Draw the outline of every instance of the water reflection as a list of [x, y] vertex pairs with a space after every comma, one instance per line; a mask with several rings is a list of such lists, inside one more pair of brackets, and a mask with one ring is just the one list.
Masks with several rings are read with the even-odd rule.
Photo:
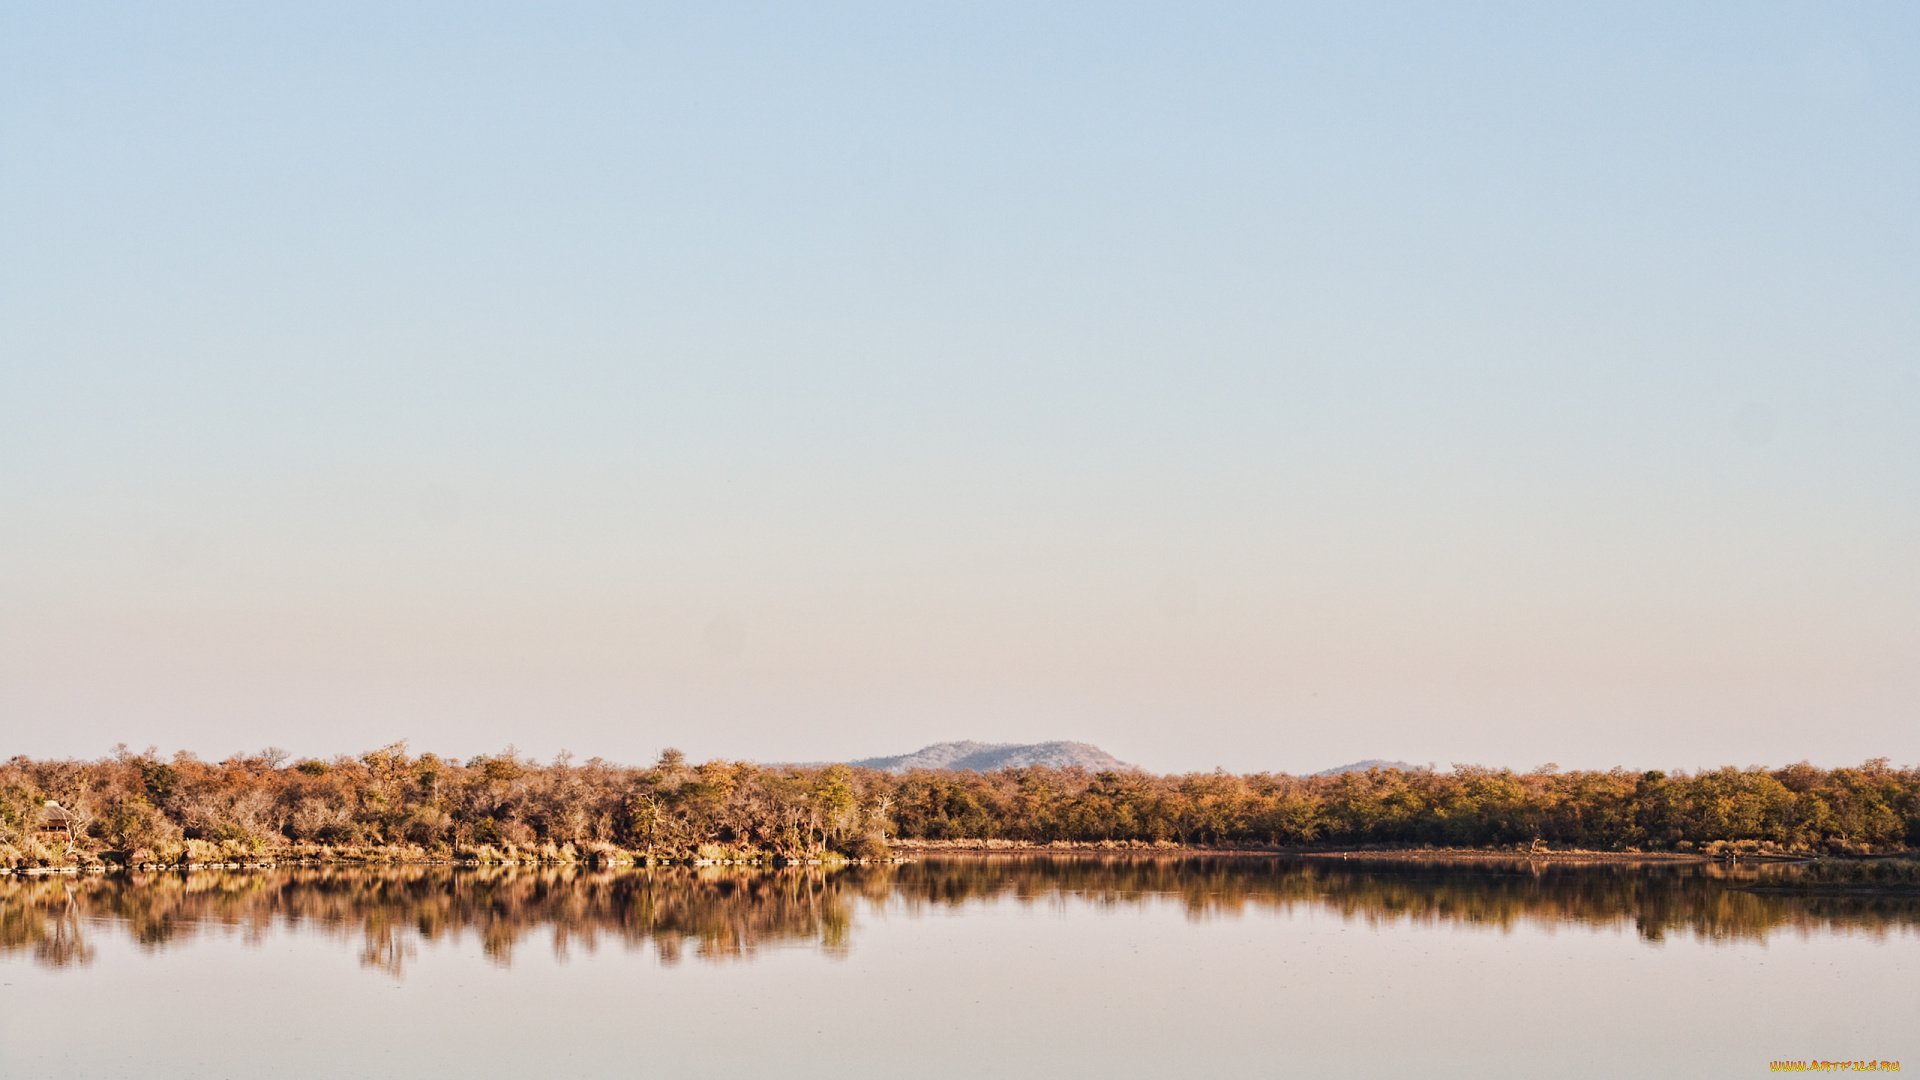
[[651, 947], [662, 962], [748, 958], [761, 948], [794, 944], [844, 956], [858, 909], [890, 909], [913, 915], [983, 903], [1060, 904], [1075, 901], [1106, 910], [1174, 901], [1194, 919], [1235, 916], [1251, 910], [1313, 909], [1373, 925], [1401, 922], [1511, 928], [1520, 924], [1627, 927], [1649, 942], [1680, 934], [1708, 940], [1764, 939], [1769, 933], [1838, 930], [1881, 935], [1920, 928], [1920, 899], [1891, 896], [1802, 897], [1746, 893], [1751, 874], [1708, 866], [1422, 865], [1307, 862], [1273, 858], [1001, 858], [942, 858], [894, 866], [748, 871], [716, 867], [597, 871], [568, 868], [336, 867], [265, 871], [0, 878], [0, 955], [30, 954], [36, 963], [55, 968], [88, 964], [94, 955], [90, 934], [121, 934], [152, 951], [183, 944], [207, 933], [235, 934], [256, 945], [282, 929], [318, 932], [358, 949], [363, 965], [399, 976], [416, 956], [419, 945], [473, 934], [490, 960], [505, 966], [531, 937], [545, 935], [555, 953], [592, 952], [613, 941], [630, 950]]

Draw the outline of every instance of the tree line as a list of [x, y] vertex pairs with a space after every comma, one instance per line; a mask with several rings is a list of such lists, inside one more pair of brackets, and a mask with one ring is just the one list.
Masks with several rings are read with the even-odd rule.
[[459, 760], [395, 744], [358, 755], [294, 760], [277, 749], [212, 761], [125, 749], [94, 761], [14, 758], [0, 766], [0, 866], [52, 866], [103, 860], [141, 864], [382, 853], [382, 857], [548, 860], [882, 857], [899, 841], [1010, 841], [1239, 847], [1414, 845], [1481, 847], [1541, 845], [1617, 851], [1765, 850], [1861, 853], [1920, 847], [1920, 769], [1891, 767], [1885, 758], [1834, 770], [1809, 765], [1679, 772], [1512, 770], [1459, 765], [1449, 771], [1378, 769], [1327, 776], [1210, 773], [1166, 774], [1029, 767], [987, 773], [920, 771], [898, 775], [840, 765], [811, 768], [724, 761], [695, 764], [674, 749], [644, 768], [562, 755], [543, 765], [511, 750]]

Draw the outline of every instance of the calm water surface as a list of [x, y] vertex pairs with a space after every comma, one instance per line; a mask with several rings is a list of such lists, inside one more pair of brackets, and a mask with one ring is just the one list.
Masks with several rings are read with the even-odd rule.
[[1125, 860], [976, 858], [835, 871], [332, 869], [0, 880], [0, 1077], [646, 1076], [922, 1077], [1451, 1076], [1762, 1076], [1772, 1059], [1893, 1059], [1920, 1071], [1920, 900], [1754, 895], [1739, 877], [1707, 867], [1391, 866], [1250, 859]]

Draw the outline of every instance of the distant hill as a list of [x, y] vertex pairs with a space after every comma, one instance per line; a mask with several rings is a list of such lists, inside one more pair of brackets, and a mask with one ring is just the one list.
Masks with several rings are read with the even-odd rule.
[[1372, 768], [1387, 769], [1398, 769], [1404, 771], [1411, 771], [1417, 767], [1404, 761], [1393, 761], [1378, 759], [1369, 759], [1328, 769], [1311, 774], [1313, 776], [1330, 776], [1350, 772], [1365, 771]]
[[849, 762], [853, 766], [902, 774], [915, 769], [988, 771], [1039, 765], [1055, 768], [1081, 767], [1093, 771], [1135, 769], [1089, 743], [1061, 741], [1026, 744], [995, 744], [972, 741], [936, 743], [909, 754], [865, 759]]

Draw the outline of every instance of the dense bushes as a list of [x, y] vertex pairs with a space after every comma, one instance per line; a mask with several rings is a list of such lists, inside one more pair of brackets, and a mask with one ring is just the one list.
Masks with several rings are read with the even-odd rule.
[[[108, 852], [132, 862], [241, 861], [269, 850], [387, 849], [438, 855], [503, 853], [567, 859], [626, 851], [662, 858], [883, 854], [884, 839], [1163, 842], [1197, 845], [1417, 844], [1475, 846], [1546, 843], [1596, 849], [1756, 848], [1860, 852], [1900, 849], [1920, 842], [1920, 770], [1891, 768], [1883, 758], [1854, 768], [1723, 769], [1692, 774], [1534, 771], [1457, 767], [1450, 772], [1378, 770], [1320, 777], [1215, 772], [1168, 776], [1037, 767], [984, 774], [924, 772], [898, 776], [840, 766], [802, 769], [717, 761], [694, 766], [674, 750], [646, 769], [562, 757], [542, 766], [511, 751], [459, 761], [394, 745], [353, 757], [293, 762], [276, 750], [207, 763], [183, 752], [168, 760], [124, 750], [97, 761], [35, 761], [19, 756], [0, 766], [0, 865], [58, 865]], [[39, 828], [49, 800], [69, 811], [68, 825], [55, 835]]]
[[1463, 765], [1450, 772], [1379, 770], [1306, 778], [1267, 774], [1236, 776], [1221, 772], [1180, 776], [1104, 773], [1091, 777], [1042, 769], [1012, 770], [992, 775], [917, 773], [892, 784], [893, 814], [900, 837], [1174, 841], [1186, 844], [1423, 844], [1479, 847], [1539, 842], [1594, 849], [1690, 849], [1712, 845], [1855, 851], [1903, 848], [1920, 840], [1920, 770], [1894, 770], [1878, 759], [1857, 768], [1822, 770], [1803, 764], [1775, 771], [1725, 769], [1694, 774], [1538, 771], [1526, 774]]
[[[103, 852], [133, 863], [244, 861], [271, 849], [313, 853], [354, 849], [407, 849], [420, 854], [569, 859], [619, 852], [674, 858], [756, 855], [816, 856], [830, 850], [861, 858], [885, 850], [877, 836], [882, 820], [859, 777], [845, 766], [796, 772], [722, 761], [693, 766], [674, 750], [645, 770], [562, 757], [543, 767], [511, 751], [459, 762], [397, 744], [357, 756], [289, 763], [285, 754], [274, 750], [209, 764], [183, 752], [169, 761], [124, 750], [99, 761], [35, 761], [19, 756], [0, 767], [0, 865], [58, 865]], [[74, 828], [50, 837], [36, 828], [49, 801], [69, 812]]]

